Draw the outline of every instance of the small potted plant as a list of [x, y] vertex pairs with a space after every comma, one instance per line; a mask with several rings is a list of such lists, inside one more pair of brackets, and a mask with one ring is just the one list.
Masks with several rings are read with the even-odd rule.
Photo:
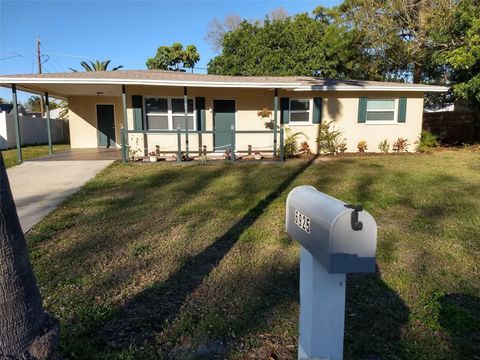
[[359, 153], [364, 153], [367, 149], [367, 142], [363, 140], [361, 140], [357, 145], [357, 146]]
[[346, 152], [347, 148], [347, 143], [345, 142], [340, 142], [339, 144], [338, 142], [337, 149], [337, 153], [344, 154]]
[[151, 162], [157, 162], [158, 160], [158, 156], [156, 152], [154, 151], [152, 151], [148, 153], [150, 163]]

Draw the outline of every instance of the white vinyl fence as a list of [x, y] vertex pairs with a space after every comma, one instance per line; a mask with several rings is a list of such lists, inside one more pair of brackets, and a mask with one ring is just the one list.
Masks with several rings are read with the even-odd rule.
[[[35, 117], [24, 115], [19, 115], [20, 125], [20, 132], [22, 145], [44, 144], [48, 144], [47, 122], [46, 118]], [[0, 149], [6, 149], [16, 147], [16, 140], [14, 119], [12, 111], [8, 114], [4, 111], [0, 113]], [[61, 119], [51, 119], [51, 124], [52, 142], [56, 143], [69, 142], [69, 136], [68, 121]]]

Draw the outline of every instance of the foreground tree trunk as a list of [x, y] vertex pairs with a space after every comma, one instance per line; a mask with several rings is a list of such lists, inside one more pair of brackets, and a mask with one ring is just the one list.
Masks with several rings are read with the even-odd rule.
[[15, 204], [13, 200], [2, 155], [0, 153], [0, 359], [36, 360], [59, 359], [56, 350], [58, 344], [59, 324], [57, 320], [44, 311], [41, 298], [27, 253], [26, 242], [19, 221]]

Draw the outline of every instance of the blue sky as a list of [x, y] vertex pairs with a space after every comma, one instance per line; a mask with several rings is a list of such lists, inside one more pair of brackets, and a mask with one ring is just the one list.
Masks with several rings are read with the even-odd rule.
[[[111, 66], [123, 65], [125, 69], [144, 69], [146, 59], [155, 55], [157, 47], [177, 42], [196, 45], [202, 58], [196, 67], [205, 68], [210, 58], [215, 55], [205, 38], [210, 21], [215, 17], [222, 19], [229, 14], [237, 14], [246, 19], [262, 18], [273, 9], [283, 7], [291, 15], [302, 12], [311, 12], [317, 5], [332, 6], [338, 4], [338, 0], [309, 1], [305, 0], [274, 1], [152, 1], [11, 1], [0, 0], [0, 74], [32, 73], [37, 71], [35, 45], [36, 37], [40, 37], [43, 52], [47, 55], [42, 58], [44, 72], [53, 72], [68, 71], [69, 67], [80, 69], [80, 60], [112, 59]], [[10, 100], [10, 93], [0, 89], [0, 96]]]

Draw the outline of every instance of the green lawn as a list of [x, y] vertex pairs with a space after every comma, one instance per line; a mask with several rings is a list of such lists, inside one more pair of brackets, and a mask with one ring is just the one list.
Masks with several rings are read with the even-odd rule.
[[480, 353], [480, 153], [445, 151], [427, 155], [373, 156], [318, 159], [314, 162], [292, 160], [283, 165], [259, 163], [175, 164], [170, 163], [113, 165], [100, 174], [28, 234], [30, 254], [47, 309], [62, 320], [61, 351], [65, 359], [297, 359], [299, 246], [284, 234], [285, 199], [290, 189], [297, 185], [310, 184], [327, 193], [348, 202], [361, 203], [377, 220], [379, 232], [376, 274], [348, 276], [345, 340], [345, 359], [472, 359]]
[[[22, 147], [22, 156], [24, 161], [39, 157], [46, 156], [48, 155], [48, 145], [32, 145], [28, 146]], [[4, 158], [6, 168], [12, 167], [17, 165], [17, 148], [12, 148], [14, 149], [2, 150], [1, 151]], [[53, 144], [53, 152], [63, 151], [70, 148], [70, 145], [66, 144]]]

